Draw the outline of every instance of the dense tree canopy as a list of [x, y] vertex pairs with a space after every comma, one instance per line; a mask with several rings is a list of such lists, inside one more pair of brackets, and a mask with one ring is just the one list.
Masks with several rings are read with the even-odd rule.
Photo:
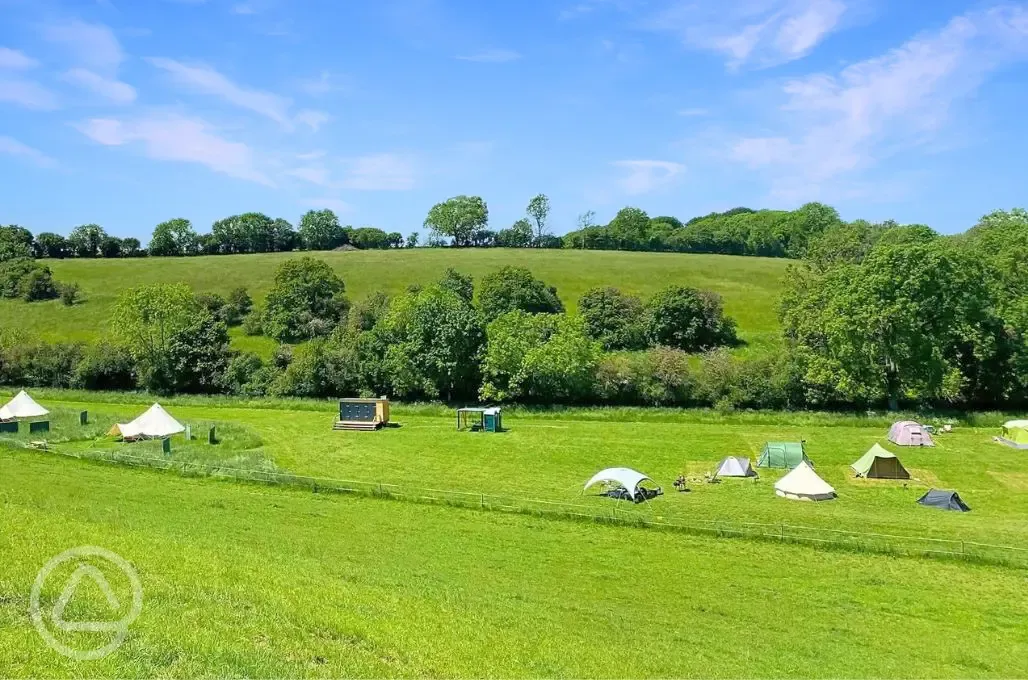
[[195, 254], [199, 248], [198, 236], [188, 219], [176, 218], [158, 224], [154, 230], [148, 249], [149, 253], [154, 256], [181, 256]]
[[479, 290], [479, 304], [486, 319], [492, 320], [508, 312], [520, 309], [529, 313], [558, 313], [564, 310], [562, 303], [557, 295], [556, 289], [535, 278], [529, 270], [523, 267], [506, 266], [482, 278]]
[[347, 312], [349, 304], [344, 295], [345, 284], [324, 261], [305, 256], [288, 260], [277, 269], [272, 289], [267, 295], [263, 330], [270, 336], [284, 342], [296, 341], [329, 335], [339, 321]]
[[484, 200], [476, 196], [460, 195], [434, 205], [429, 212], [423, 226], [440, 235], [452, 238], [454, 246], [468, 246], [473, 244], [478, 233], [486, 229], [488, 222], [488, 209]]

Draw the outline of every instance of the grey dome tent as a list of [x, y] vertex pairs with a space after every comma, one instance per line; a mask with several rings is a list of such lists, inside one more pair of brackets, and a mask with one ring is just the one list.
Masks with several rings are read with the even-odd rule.
[[748, 457], [727, 457], [720, 462], [714, 476], [717, 477], [755, 477], [758, 475], [754, 470]]
[[940, 509], [964, 512], [970, 511], [970, 509], [962, 500], [956, 491], [948, 490], [931, 489], [916, 502], [919, 504]]

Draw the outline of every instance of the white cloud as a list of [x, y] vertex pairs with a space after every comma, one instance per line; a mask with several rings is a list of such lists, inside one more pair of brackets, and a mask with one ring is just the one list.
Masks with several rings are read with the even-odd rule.
[[729, 68], [735, 69], [748, 64], [763, 67], [781, 64], [803, 57], [832, 32], [840, 28], [840, 23], [848, 8], [842, 0], [750, 0], [732, 3], [716, 2], [696, 2], [692, 0], [674, 0], [643, 23], [648, 29], [675, 34], [690, 48], [715, 51], [724, 54]]
[[787, 81], [782, 87], [783, 130], [770, 135], [737, 138], [730, 146], [730, 157], [752, 168], [767, 168], [773, 178], [773, 192], [788, 197], [819, 190], [820, 183], [849, 181], [845, 176], [871, 167], [884, 156], [934, 139], [947, 121], [950, 109], [955, 102], [973, 92], [989, 73], [1007, 63], [1028, 58], [1028, 10], [1015, 6], [1003, 6], [956, 17], [939, 31], [921, 35], [879, 57], [847, 66], [836, 75], [818, 74]]
[[114, 78], [108, 78], [82, 68], [74, 68], [64, 73], [62, 77], [66, 81], [93, 92], [115, 103], [127, 104], [136, 100], [136, 92], [133, 87]]
[[20, 79], [8, 79], [0, 78], [0, 102], [12, 103], [25, 108], [35, 110], [53, 110], [58, 108], [58, 100], [55, 94], [46, 88], [34, 82]]
[[328, 170], [322, 167], [301, 167], [292, 169], [286, 171], [287, 175], [300, 179], [319, 186], [332, 186]]
[[102, 24], [91, 24], [76, 20], [69, 22], [43, 26], [43, 35], [48, 41], [63, 45], [73, 56], [77, 63], [105, 73], [113, 73], [125, 57], [119, 42], [110, 28]]
[[522, 55], [515, 51], [507, 49], [491, 49], [469, 55], [457, 56], [456, 59], [466, 61], [484, 63], [503, 63], [515, 61], [521, 59]]
[[34, 67], [38, 65], [38, 61], [29, 57], [20, 51], [13, 49], [4, 47], [0, 47], [0, 69], [19, 70], [26, 70]]
[[15, 139], [5, 136], [0, 136], [0, 154], [5, 154], [14, 156], [24, 158], [41, 167], [51, 168], [58, 165], [57, 161], [38, 150], [22, 143]]
[[642, 195], [671, 185], [680, 174], [685, 171], [685, 166], [675, 162], [652, 160], [625, 160], [612, 162], [613, 166], [623, 169], [627, 173], [617, 183], [627, 195]]
[[338, 214], [350, 212], [353, 209], [351, 205], [339, 199], [327, 197], [318, 198], [305, 199], [302, 204], [315, 208], [328, 209]]
[[215, 133], [207, 123], [202, 120], [172, 114], [153, 116], [134, 120], [92, 119], [78, 126], [79, 130], [94, 141], [105, 146], [120, 146], [138, 143], [149, 158], [199, 164], [219, 173], [273, 187], [273, 182], [257, 168], [256, 156], [246, 144], [226, 140]]
[[214, 69], [204, 65], [190, 65], [166, 58], [148, 58], [149, 63], [169, 73], [177, 83], [199, 93], [214, 96], [234, 105], [266, 117], [288, 128], [293, 125], [288, 114], [292, 100], [267, 92], [243, 87], [235, 83]]
[[295, 117], [295, 122], [308, 126], [311, 130], [316, 131], [324, 124], [328, 122], [332, 119], [330, 115], [324, 112], [315, 110], [306, 109], [300, 111]]
[[400, 155], [389, 153], [382, 153], [363, 156], [350, 161], [347, 173], [340, 186], [348, 189], [373, 191], [408, 190], [415, 186], [415, 168], [412, 160]]

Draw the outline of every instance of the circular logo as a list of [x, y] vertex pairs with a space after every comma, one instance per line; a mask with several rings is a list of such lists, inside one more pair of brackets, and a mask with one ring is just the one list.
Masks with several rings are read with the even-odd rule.
[[[37, 631], [51, 648], [67, 657], [82, 661], [100, 659], [115, 651], [124, 641], [129, 627], [142, 611], [142, 587], [137, 573], [128, 561], [111, 551], [96, 546], [80, 546], [66, 551], [50, 559], [39, 572], [32, 587], [30, 598], [30, 615]], [[70, 621], [65, 619], [65, 610], [85, 579], [90, 579], [100, 591], [113, 613], [120, 614], [120, 619], [113, 621]], [[76, 561], [77, 565], [66, 581], [59, 597], [45, 617], [40, 604], [42, 589], [53, 571], [68, 561]], [[57, 638], [51, 627], [65, 633], [111, 633], [110, 642], [84, 650], [75, 648]], [[112, 574], [116, 567], [128, 580], [132, 593], [132, 600], [127, 612], [121, 615], [124, 606], [116, 595], [105, 573]]]

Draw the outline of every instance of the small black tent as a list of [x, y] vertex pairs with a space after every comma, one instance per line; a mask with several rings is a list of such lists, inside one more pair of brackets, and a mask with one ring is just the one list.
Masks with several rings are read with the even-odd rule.
[[957, 492], [948, 490], [931, 489], [916, 502], [923, 505], [940, 509], [964, 512], [970, 511], [970, 509], [962, 500]]

